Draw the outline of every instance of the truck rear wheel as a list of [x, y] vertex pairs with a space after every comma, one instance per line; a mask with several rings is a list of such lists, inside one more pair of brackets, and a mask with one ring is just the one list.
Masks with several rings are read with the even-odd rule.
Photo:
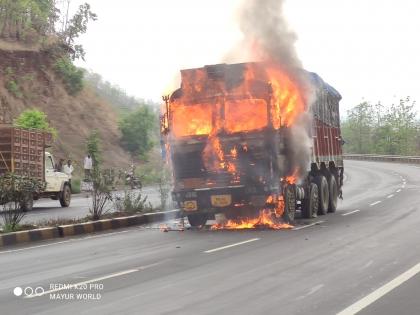
[[338, 199], [338, 187], [336, 179], [334, 175], [332, 174], [329, 179], [329, 201], [328, 212], [332, 213], [336, 212]]
[[208, 217], [208, 215], [206, 214], [191, 214], [187, 216], [188, 218], [188, 220], [191, 226], [196, 227], [204, 226], [207, 221]]
[[28, 194], [26, 195], [25, 195], [23, 200], [20, 203], [20, 207], [21, 211], [26, 212], [30, 211], [33, 209], [33, 205], [34, 201], [33, 196], [32, 194]]
[[320, 175], [316, 177], [314, 181], [317, 186], [318, 186], [319, 198], [319, 206], [318, 213], [319, 215], [323, 215], [327, 214], [328, 210], [329, 202], [329, 187], [328, 182], [325, 176], [324, 175]]
[[308, 193], [309, 195], [303, 200], [302, 209], [302, 217], [308, 219], [317, 217], [319, 205], [319, 195], [318, 186], [314, 183], [310, 183], [309, 186]]
[[295, 217], [296, 209], [296, 199], [294, 187], [290, 185], [288, 185], [284, 190], [284, 202], [285, 202], [284, 206], [283, 219], [287, 222], [289, 223], [294, 221]]
[[69, 186], [69, 185], [66, 184], [63, 189], [63, 190], [60, 194], [60, 198], [59, 198], [61, 206], [64, 207], [68, 207], [70, 206], [71, 198], [71, 190]]

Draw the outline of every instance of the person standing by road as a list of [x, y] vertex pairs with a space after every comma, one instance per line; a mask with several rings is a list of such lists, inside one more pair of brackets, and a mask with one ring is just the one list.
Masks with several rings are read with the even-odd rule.
[[89, 154], [85, 157], [84, 162], [85, 181], [86, 180], [90, 180], [91, 178], [91, 173], [93, 166], [93, 162], [90, 154]]
[[66, 175], [68, 175], [69, 179], [69, 183], [71, 187], [72, 172], [73, 174], [74, 168], [72, 165], [72, 161], [70, 160], [68, 160], [67, 164], [64, 165], [63, 170]]

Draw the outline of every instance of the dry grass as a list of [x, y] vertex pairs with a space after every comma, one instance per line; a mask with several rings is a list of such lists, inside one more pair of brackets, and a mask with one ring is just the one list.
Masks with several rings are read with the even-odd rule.
[[[102, 139], [105, 167], [128, 168], [130, 157], [119, 145], [120, 134], [117, 123], [117, 114], [107, 102], [101, 99], [90, 89], [86, 88], [79, 94], [75, 96], [68, 95], [60, 79], [56, 75], [53, 69], [53, 61], [47, 54], [29, 50], [12, 52], [0, 49], [0, 94], [6, 103], [14, 118], [22, 111], [28, 108], [35, 107], [40, 109], [47, 113], [51, 124], [58, 130], [59, 137], [53, 147], [53, 153], [58, 157], [69, 158], [75, 161], [76, 168], [80, 170], [85, 151], [85, 140], [93, 129], [98, 129]], [[23, 96], [19, 99], [9, 92], [5, 87], [9, 79], [6, 74], [6, 69], [12, 72]], [[7, 45], [0, 42], [0, 47]]]

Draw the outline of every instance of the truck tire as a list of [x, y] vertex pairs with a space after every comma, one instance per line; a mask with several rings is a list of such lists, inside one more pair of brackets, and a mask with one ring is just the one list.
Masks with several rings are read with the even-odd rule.
[[320, 175], [316, 177], [314, 181], [317, 186], [318, 186], [319, 198], [319, 204], [318, 213], [319, 215], [323, 215], [327, 214], [328, 210], [329, 202], [329, 187], [328, 182], [325, 176], [324, 175]]
[[26, 212], [30, 211], [33, 209], [33, 205], [34, 201], [33, 196], [32, 194], [28, 194], [24, 196], [24, 201], [23, 199], [20, 203], [20, 207], [21, 211]]
[[289, 223], [293, 222], [295, 218], [296, 208], [296, 197], [294, 187], [291, 185], [289, 185], [285, 187], [284, 192], [284, 205], [283, 220]]
[[331, 175], [329, 179], [329, 201], [328, 212], [332, 213], [336, 212], [337, 208], [338, 198], [338, 187], [336, 179], [337, 178], [333, 175]]
[[317, 217], [319, 205], [319, 195], [318, 186], [314, 183], [310, 183], [309, 186], [307, 199], [306, 197], [303, 201], [302, 208], [302, 217], [308, 219]]
[[59, 198], [61, 206], [64, 207], [68, 207], [70, 206], [71, 198], [71, 191], [70, 186], [66, 184], [66, 186], [65, 184], [63, 190], [60, 194], [60, 198]]
[[191, 214], [187, 216], [189, 222], [192, 227], [197, 227], [204, 226], [207, 221], [208, 217], [208, 215], [206, 214]]

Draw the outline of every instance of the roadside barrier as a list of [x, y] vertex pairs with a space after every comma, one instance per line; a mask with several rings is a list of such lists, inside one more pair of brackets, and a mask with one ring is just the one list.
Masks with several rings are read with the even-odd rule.
[[93, 221], [83, 223], [51, 227], [37, 229], [10, 233], [0, 234], [0, 247], [15, 245], [23, 243], [32, 242], [57, 238], [100, 232], [108, 230], [140, 225], [168, 220], [176, 218], [179, 216], [179, 209], [162, 212], [149, 213], [138, 215]]
[[352, 160], [373, 161], [390, 162], [395, 163], [416, 164], [420, 164], [420, 156], [409, 156], [389, 155], [385, 155], [365, 154], [344, 154], [344, 159]]

